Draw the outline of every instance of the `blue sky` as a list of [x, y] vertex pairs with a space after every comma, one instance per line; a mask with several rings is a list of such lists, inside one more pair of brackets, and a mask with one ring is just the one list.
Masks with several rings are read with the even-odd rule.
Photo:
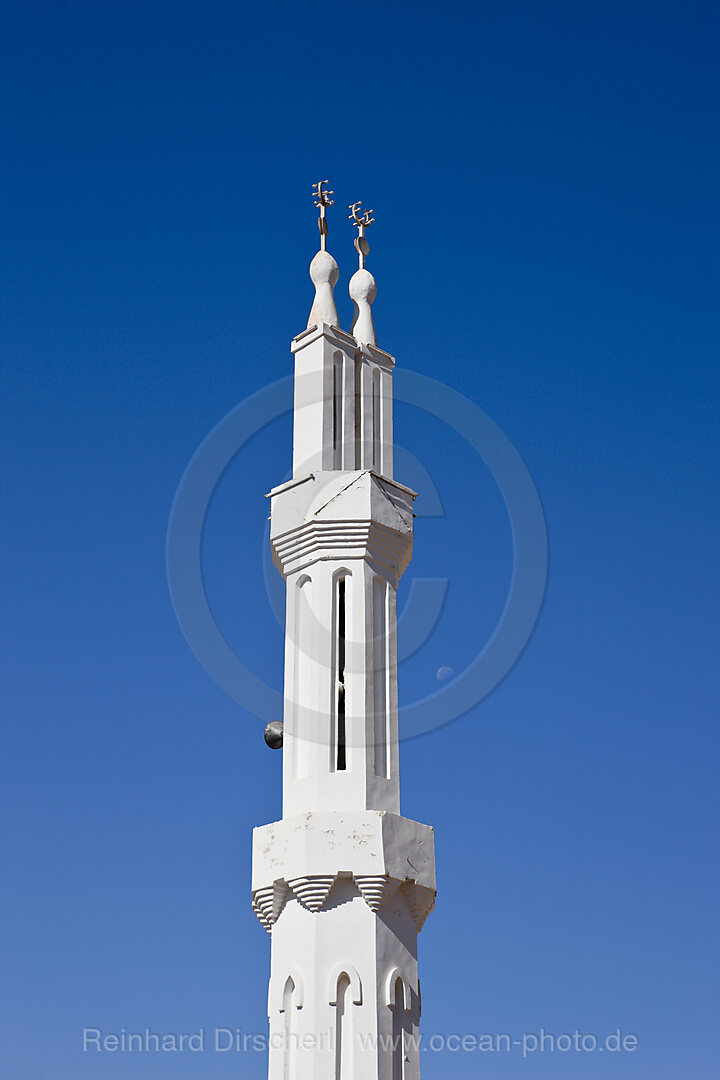
[[[82, 1029], [186, 1031], [222, 1026], [263, 1033], [270, 942], [249, 908], [250, 828], [280, 814], [280, 757], [264, 747], [261, 723], [223, 693], [196, 662], [175, 620], [164, 572], [165, 533], [174, 491], [190, 458], [209, 430], [243, 398], [291, 372], [290, 339], [305, 326], [312, 294], [306, 268], [318, 244], [310, 183], [331, 178], [330, 247], [340, 265], [339, 316], [350, 326], [346, 284], [355, 260], [345, 206], [359, 198], [376, 210], [370, 238], [379, 341], [403, 368], [441, 380], [487, 411], [523, 455], [544, 503], [551, 550], [547, 598], [535, 635], [509, 679], [462, 720], [402, 747], [403, 812], [435, 826], [440, 897], [419, 939], [425, 1033], [635, 1032], [635, 1053], [423, 1053], [423, 1077], [663, 1079], [715, 1076], [717, 991], [717, 398], [718, 182], [717, 11], [711, 4], [603, 3], [315, 6], [112, 2], [13, 5], [4, 15], [4, 490], [3, 1077], [7, 1080], [264, 1077], [263, 1054], [82, 1054]], [[448, 577], [449, 597], [434, 634], [399, 671], [403, 703], [438, 690], [437, 668], [461, 670], [484, 644], [502, 610], [513, 560], [504, 503], [488, 471], [453, 431], [415, 408], [399, 406], [396, 441], [426, 469], [442, 499], [444, 516], [417, 518], [414, 560], [400, 591], [401, 606], [415, 577]], [[204, 567], [210, 600], [223, 633], [253, 671], [280, 689], [283, 635], [268, 604], [261, 566], [268, 491], [291, 465], [288, 417], [262, 431], [224, 476], [208, 515]]]

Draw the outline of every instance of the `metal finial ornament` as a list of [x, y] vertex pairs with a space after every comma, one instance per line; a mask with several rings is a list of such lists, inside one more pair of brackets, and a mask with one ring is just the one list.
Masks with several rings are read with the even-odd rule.
[[321, 238], [321, 250], [326, 251], [326, 240], [328, 233], [328, 229], [326, 217], [326, 208], [335, 202], [329, 197], [334, 194], [334, 191], [323, 190], [323, 186], [328, 184], [329, 180], [322, 180], [313, 184], [313, 193], [314, 204], [320, 209], [320, 215], [318, 221], [318, 226]]
[[359, 268], [364, 270], [365, 264], [365, 258], [369, 253], [369, 246], [364, 234], [367, 227], [374, 222], [375, 218], [371, 217], [372, 210], [365, 211], [361, 216], [358, 211], [362, 204], [359, 201], [350, 205], [351, 213], [349, 217], [358, 229], [358, 235], [354, 242], [354, 244], [359, 256]]

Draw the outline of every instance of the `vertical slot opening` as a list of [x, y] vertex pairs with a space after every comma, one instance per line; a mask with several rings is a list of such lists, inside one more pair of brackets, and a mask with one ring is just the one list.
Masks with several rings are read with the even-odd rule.
[[361, 450], [362, 442], [362, 360], [357, 356], [354, 363], [354, 432], [355, 436], [354, 443], [354, 468], [359, 470], [362, 466], [362, 454]]
[[284, 1033], [283, 1060], [283, 1080], [291, 1080], [293, 1072], [291, 1058], [293, 1029], [293, 1000], [295, 989], [295, 985], [292, 977], [288, 977], [283, 992]]
[[387, 779], [389, 775], [388, 714], [388, 666], [387, 645], [388, 631], [387, 604], [387, 583], [381, 577], [374, 577], [373, 582], [372, 611], [373, 617], [373, 665], [372, 676], [374, 727], [374, 758], [376, 775]]
[[286, 752], [291, 755], [293, 777], [300, 778], [306, 776], [309, 770], [309, 753], [312, 736], [312, 696], [313, 678], [311, 665], [315, 655], [314, 621], [311, 616], [310, 597], [311, 579], [305, 574], [296, 581], [294, 599], [294, 635], [290, 645], [293, 651], [293, 693], [292, 698], [293, 720], [291, 732], [292, 738], [286, 741]]
[[380, 372], [377, 368], [373, 371], [372, 384], [372, 467], [377, 471], [381, 471], [381, 422], [380, 411], [381, 407], [380, 390]]
[[402, 979], [398, 978], [395, 983], [394, 992], [392, 1058], [392, 1080], [405, 1080], [405, 1025], [403, 1012], [404, 1008], [404, 995]]
[[343, 416], [342, 354], [336, 353], [333, 359], [333, 395], [332, 428], [333, 469], [342, 469], [342, 450]]
[[337, 621], [336, 662], [336, 726], [337, 730], [336, 747], [336, 759], [335, 766], [337, 771], [346, 770], [346, 703], [345, 680], [346, 644], [346, 577], [338, 577], [336, 584], [337, 594], [336, 617]]
[[350, 1018], [348, 1006], [349, 1002], [350, 980], [347, 974], [343, 973], [339, 977], [337, 987], [336, 1005], [335, 1076], [336, 1080], [351, 1080], [352, 1072], [352, 1041], [349, 1030]]

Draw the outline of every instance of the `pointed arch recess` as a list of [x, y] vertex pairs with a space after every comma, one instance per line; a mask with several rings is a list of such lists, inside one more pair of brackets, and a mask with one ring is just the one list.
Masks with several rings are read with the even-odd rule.
[[411, 1011], [411, 990], [409, 982], [399, 967], [395, 966], [389, 971], [385, 981], [385, 1004], [389, 1007], [393, 1009], [396, 1003], [395, 998], [395, 985], [397, 980], [400, 979], [403, 989], [403, 1007], [405, 1012]]
[[332, 970], [329, 981], [328, 990], [328, 1000], [330, 1005], [337, 1005], [337, 995], [338, 982], [342, 974], [346, 975], [349, 980], [353, 1003], [357, 1005], [362, 1005], [362, 985], [360, 977], [356, 969], [352, 965], [342, 964], [338, 964]]
[[297, 1009], [302, 1009], [304, 1002], [304, 982], [300, 971], [294, 964], [286, 969], [284, 979], [278, 981], [273, 987], [274, 1006], [277, 1012], [283, 1013], [285, 1010], [283, 998], [288, 979], [292, 979], [294, 985], [293, 1002]]

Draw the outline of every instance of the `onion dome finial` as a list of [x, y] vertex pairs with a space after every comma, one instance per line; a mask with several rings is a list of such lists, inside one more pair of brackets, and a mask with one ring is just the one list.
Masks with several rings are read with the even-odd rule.
[[335, 192], [326, 190], [323, 185], [327, 185], [327, 179], [313, 184], [313, 199], [320, 212], [318, 223], [320, 234], [320, 250], [311, 261], [309, 273], [316, 291], [308, 322], [308, 327], [322, 323], [337, 326], [338, 316], [333, 294], [333, 289], [339, 278], [339, 271], [336, 261], [326, 250], [326, 244], [328, 232], [326, 210], [335, 201], [329, 198]]
[[359, 268], [350, 280], [349, 291], [354, 304], [354, 312], [351, 332], [359, 344], [377, 345], [371, 306], [376, 296], [377, 288], [375, 280], [371, 273], [365, 269], [365, 259], [369, 252], [369, 245], [365, 235], [365, 230], [374, 220], [371, 210], [360, 213], [361, 202], [357, 202], [349, 206], [351, 211], [350, 218], [358, 229], [358, 235], [355, 240], [354, 244], [359, 256]]

